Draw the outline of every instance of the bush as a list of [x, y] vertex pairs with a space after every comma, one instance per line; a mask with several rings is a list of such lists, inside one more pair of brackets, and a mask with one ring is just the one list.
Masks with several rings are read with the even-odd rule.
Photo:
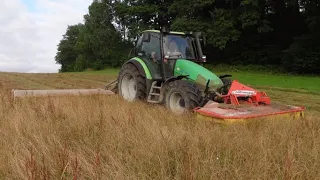
[[282, 64], [283, 66], [287, 71], [294, 72], [301, 74], [303, 73], [310, 74], [318, 74], [320, 71], [320, 42], [315, 39], [311, 39], [306, 37], [302, 37], [299, 41], [297, 40], [293, 43], [290, 46], [282, 60]]

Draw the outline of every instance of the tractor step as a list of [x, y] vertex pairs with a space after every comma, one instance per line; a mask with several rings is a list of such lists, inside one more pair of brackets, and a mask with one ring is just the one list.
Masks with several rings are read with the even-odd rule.
[[151, 86], [147, 101], [151, 103], [159, 103], [160, 101], [160, 92], [162, 91], [160, 91], [162, 87], [162, 83], [160, 86], [157, 86], [157, 81], [154, 81]]
[[163, 87], [159, 86], [155, 86], [152, 88], [157, 89], [161, 89]]

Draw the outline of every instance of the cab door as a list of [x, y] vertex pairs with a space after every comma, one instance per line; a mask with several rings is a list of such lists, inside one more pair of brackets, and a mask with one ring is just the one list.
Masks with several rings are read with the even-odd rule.
[[158, 80], [162, 79], [161, 74], [161, 61], [160, 38], [160, 34], [155, 32], [144, 32], [139, 38], [136, 47], [136, 56], [140, 58], [145, 62], [149, 69], [154, 79]]

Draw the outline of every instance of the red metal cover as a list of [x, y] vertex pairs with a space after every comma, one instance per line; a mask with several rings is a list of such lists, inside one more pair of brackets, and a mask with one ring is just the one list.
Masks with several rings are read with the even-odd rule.
[[[256, 104], [258, 105], [263, 103], [264, 104], [270, 104], [270, 99], [265, 92], [260, 92], [248, 86], [242, 84], [235, 80], [234, 80], [231, 85], [231, 86], [227, 95], [223, 95], [224, 101], [227, 104], [231, 104], [238, 105], [243, 103], [250, 104]], [[239, 102], [239, 99], [237, 99], [242, 97], [244, 97], [249, 98], [245, 101], [243, 101]]]
[[306, 108], [298, 106], [282, 105], [277, 104], [267, 105], [254, 106], [250, 105], [244, 106], [238, 106], [222, 104], [222, 105], [213, 102], [201, 108], [196, 108], [194, 111], [198, 113], [203, 115], [220, 119], [246, 119], [253, 118], [283, 114], [303, 111]]

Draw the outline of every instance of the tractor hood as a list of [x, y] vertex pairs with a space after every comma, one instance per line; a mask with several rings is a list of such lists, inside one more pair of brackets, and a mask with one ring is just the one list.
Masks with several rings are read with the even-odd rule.
[[223, 83], [219, 77], [209, 70], [202, 66], [196, 63], [189, 60], [182, 59], [178, 59], [175, 66], [174, 70], [174, 74], [175, 76], [184, 75], [188, 75], [189, 79], [196, 82], [201, 88], [205, 89], [206, 85], [209, 80], [209, 91], [217, 91], [217, 89], [223, 86]]

